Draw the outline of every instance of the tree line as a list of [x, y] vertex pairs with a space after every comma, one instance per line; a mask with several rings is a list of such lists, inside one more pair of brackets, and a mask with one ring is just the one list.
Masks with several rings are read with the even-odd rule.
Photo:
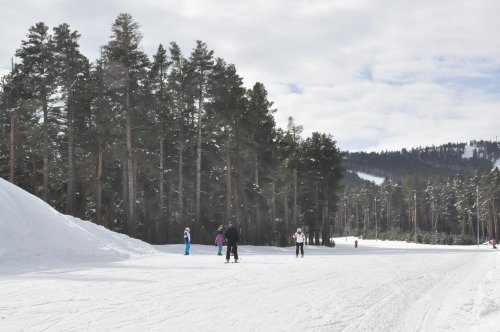
[[42, 199], [60, 211], [152, 243], [172, 243], [181, 241], [184, 227], [192, 227], [194, 243], [211, 243], [214, 230], [232, 220], [239, 227], [243, 244], [287, 244], [294, 227], [306, 227], [310, 243], [328, 244], [336, 211], [341, 174], [340, 153], [332, 136], [316, 132], [306, 139], [301, 136], [302, 129], [290, 116], [287, 128], [277, 128], [273, 114], [275, 110], [264, 85], [258, 82], [247, 90], [234, 66], [214, 54], [204, 42], [198, 41], [187, 57], [174, 41], [166, 49], [161, 43], [151, 59], [140, 49], [141, 35], [139, 26], [129, 14], [120, 14], [113, 23], [109, 41], [101, 47], [99, 58], [92, 63], [80, 52], [79, 33], [64, 23], [50, 30], [42, 21], [32, 26], [15, 54], [10, 73], [2, 77], [0, 95], [0, 175]]
[[398, 179], [402, 178], [408, 174], [414, 174], [420, 177], [429, 179], [434, 177], [438, 177], [442, 178], [458, 174], [470, 174], [477, 170], [490, 170], [493, 166], [492, 160], [496, 160], [500, 159], [500, 145], [494, 141], [472, 141], [468, 144], [464, 143], [450, 143], [438, 146], [424, 147], [408, 149], [403, 149], [400, 151], [364, 152], [346, 152], [343, 162], [343, 166], [347, 169], [355, 170], [369, 173], [382, 177], [388, 177], [392, 179]]
[[490, 171], [478, 171], [470, 175], [456, 175], [445, 178], [428, 179], [414, 175], [405, 177], [396, 181], [386, 178], [380, 186], [365, 180], [362, 185], [352, 187], [346, 186], [340, 197], [339, 206], [335, 217], [336, 221], [334, 233], [339, 236], [352, 235], [361, 235], [371, 238], [402, 240], [424, 243], [455, 244], [475, 244], [478, 236], [481, 242], [494, 238], [498, 239], [500, 235], [500, 172], [497, 167]]

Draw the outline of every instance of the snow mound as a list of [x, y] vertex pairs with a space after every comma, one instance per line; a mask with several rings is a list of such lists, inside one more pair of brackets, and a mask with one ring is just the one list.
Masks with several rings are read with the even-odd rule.
[[4, 263], [11, 263], [22, 264], [26, 262], [41, 261], [109, 261], [126, 259], [134, 255], [153, 253], [157, 252], [152, 246], [139, 240], [133, 239], [125, 235], [113, 232], [93, 223], [59, 213], [42, 200], [5, 180], [0, 177], [0, 260]]

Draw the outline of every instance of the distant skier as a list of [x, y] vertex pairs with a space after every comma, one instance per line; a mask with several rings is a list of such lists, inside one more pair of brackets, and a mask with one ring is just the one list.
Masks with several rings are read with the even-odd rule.
[[222, 249], [224, 237], [223, 238], [222, 232], [223, 231], [219, 230], [217, 235], [215, 239], [215, 243], [218, 247], [218, 255], [221, 256], [222, 254]]
[[229, 263], [230, 255], [233, 251], [235, 263], [238, 263], [237, 243], [239, 239], [239, 235], [237, 230], [234, 226], [233, 223], [229, 223], [229, 227], [226, 231], [225, 233], [225, 237], [227, 241], [226, 259], [226, 263]]
[[302, 233], [301, 228], [298, 228], [296, 232], [293, 236], [294, 240], [295, 238], [296, 250], [296, 257], [298, 258], [299, 253], [299, 249], [300, 247], [301, 257], [304, 257], [304, 247], [305, 235]]
[[358, 240], [356, 239], [354, 243], [355, 243], [355, 248], [359, 247], [358, 246]]
[[185, 251], [185, 255], [189, 255], [190, 245], [191, 242], [190, 229], [189, 227], [186, 227], [184, 233]]

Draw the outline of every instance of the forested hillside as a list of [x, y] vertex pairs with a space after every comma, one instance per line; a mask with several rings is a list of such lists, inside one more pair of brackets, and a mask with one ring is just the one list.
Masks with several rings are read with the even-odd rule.
[[[453, 144], [393, 152], [369, 153], [360, 152], [352, 153], [344, 153], [343, 166], [350, 171], [343, 181], [345, 190], [341, 196], [339, 209], [336, 216], [336, 234], [360, 234], [364, 236], [434, 243], [451, 244], [455, 243], [470, 244], [500, 236], [500, 172], [498, 168], [500, 157], [500, 146], [497, 142], [485, 141], [474, 141], [469, 143]], [[381, 185], [360, 179], [355, 174], [360, 171], [385, 178]]]
[[408, 175], [415, 175], [426, 178], [437, 178], [460, 174], [471, 174], [479, 170], [491, 170], [496, 161], [500, 159], [500, 144], [492, 141], [474, 141], [467, 143], [449, 143], [444, 145], [420, 148], [404, 149], [400, 151], [384, 151], [379, 153], [373, 152], [369, 153], [365, 152], [345, 152], [342, 163], [345, 168], [355, 171], [360, 171], [382, 177], [387, 177], [396, 180]]
[[[205, 43], [199, 40], [187, 56], [174, 41], [167, 46], [160, 44], [152, 57], [142, 52], [140, 44], [142, 37], [139, 26], [129, 14], [120, 14], [112, 25], [109, 41], [100, 47], [101, 57], [92, 62], [80, 52], [79, 33], [65, 23], [51, 29], [42, 22], [33, 25], [15, 53], [10, 73], [2, 78], [0, 94], [0, 176], [38, 196], [60, 211], [154, 243], [171, 243], [181, 241], [184, 227], [191, 226], [194, 243], [212, 243], [213, 232], [222, 224], [235, 221], [242, 233], [242, 244], [286, 244], [294, 227], [307, 226], [310, 240], [318, 244], [321, 237], [327, 244], [337, 202], [338, 184], [341, 176], [339, 152], [331, 135], [313, 133], [311, 137], [301, 137], [301, 127], [290, 117], [288, 129], [277, 128], [273, 114], [275, 110], [264, 85], [258, 82], [246, 87], [234, 66], [215, 54]], [[103, 34], [110, 33], [103, 27]]]

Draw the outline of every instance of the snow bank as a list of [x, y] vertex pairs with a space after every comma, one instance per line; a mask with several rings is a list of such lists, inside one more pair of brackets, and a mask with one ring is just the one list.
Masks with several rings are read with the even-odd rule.
[[12, 184], [0, 178], [0, 260], [4, 263], [15, 263], [16, 265], [35, 262], [58, 261], [108, 261], [124, 259], [137, 254], [153, 253], [157, 251], [150, 245], [138, 240], [129, 238], [128, 236], [110, 231], [101, 226], [72, 217], [61, 214], [40, 199]]

